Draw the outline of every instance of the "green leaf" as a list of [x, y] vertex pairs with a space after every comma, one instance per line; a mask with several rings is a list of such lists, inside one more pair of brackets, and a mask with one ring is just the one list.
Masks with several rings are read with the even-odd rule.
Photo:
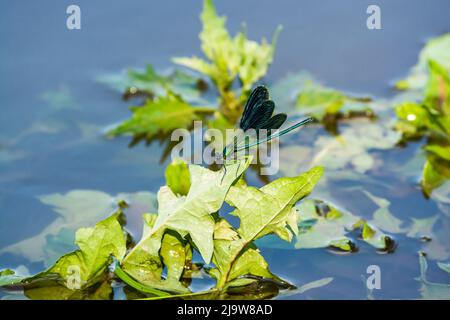
[[395, 107], [395, 109], [397, 116], [400, 120], [400, 121], [396, 123], [396, 129], [409, 137], [413, 137], [422, 132], [420, 131], [426, 128], [429, 120], [427, 111], [422, 105], [412, 102], [405, 102]]
[[446, 146], [439, 145], [435, 144], [429, 144], [424, 147], [425, 150], [431, 153], [432, 153], [438, 157], [448, 161], [450, 161], [450, 145]]
[[[76, 233], [76, 243], [80, 249], [62, 256], [51, 268], [32, 277], [26, 277], [21, 280], [21, 284], [27, 287], [37, 285], [41, 288], [41, 283], [46, 281], [55, 282], [73, 291], [87, 288], [98, 282], [103, 278], [108, 266], [111, 262], [111, 255], [120, 261], [124, 257], [126, 250], [126, 238], [119, 221], [122, 213], [120, 211], [98, 223], [92, 228], [81, 228]], [[3, 285], [10, 285], [11, 283], [3, 283]], [[12, 277], [9, 273], [6, 277]]]
[[[450, 117], [450, 66], [447, 70], [444, 66], [433, 60], [429, 60], [429, 65], [430, 74], [425, 91], [425, 95], [424, 104], [433, 111], [437, 112], [441, 116], [446, 115]], [[450, 124], [448, 119], [442, 128], [445, 133], [450, 134], [450, 130], [448, 127], [446, 128], [445, 124]]]
[[[174, 230], [184, 238], [189, 234], [192, 241], [206, 262], [210, 262], [213, 251], [214, 218], [210, 215], [219, 210], [230, 187], [248, 166], [248, 161], [227, 166], [226, 175], [222, 170], [216, 172], [194, 165], [189, 165], [189, 172], [191, 179], [191, 186], [187, 196], [178, 197], [167, 187], [162, 187], [158, 193], [158, 215], [153, 223], [148, 227], [139, 243], [129, 253], [124, 260], [122, 266], [125, 271], [139, 281], [150, 284], [160, 279], [159, 251], [161, 247], [161, 240], [165, 230]], [[155, 272], [149, 272], [149, 265], [156, 265]]]
[[320, 121], [324, 121], [327, 115], [336, 115], [345, 110], [347, 113], [352, 112], [370, 112], [367, 102], [370, 100], [367, 98], [358, 98], [349, 96], [339, 91], [329, 88], [327, 88], [317, 83], [311, 82], [306, 87], [301, 90], [297, 98], [296, 104], [297, 108], [309, 115]]
[[109, 134], [115, 136], [125, 134], [145, 134], [149, 140], [160, 133], [164, 135], [169, 133], [176, 129], [183, 128], [187, 129], [191, 127], [194, 120], [200, 120], [203, 113], [213, 113], [212, 109], [196, 107], [191, 106], [176, 95], [170, 94], [164, 97], [159, 97], [154, 100], [148, 100], [143, 107], [132, 107], [133, 116], [130, 119], [126, 120], [116, 127], [109, 131]]
[[317, 167], [297, 177], [291, 178], [280, 178], [259, 189], [241, 184], [231, 187], [226, 200], [231, 205], [237, 208], [232, 213], [240, 218], [240, 225], [235, 234], [232, 227], [228, 225], [228, 234], [232, 235], [231, 240], [215, 234], [213, 263], [216, 267], [213, 272], [214, 276], [218, 279], [217, 288], [223, 288], [227, 282], [242, 276], [251, 275], [270, 278], [276, 278], [269, 270], [267, 264], [255, 247], [250, 245], [255, 240], [273, 232], [286, 241], [291, 241], [293, 231], [290, 226], [292, 225], [292, 215], [296, 213], [294, 206], [296, 202], [308, 195], [323, 173], [323, 168]]
[[199, 83], [199, 79], [181, 71], [176, 69], [164, 74], [158, 74], [154, 69], [152, 65], [148, 64], [145, 70], [130, 70], [126, 73], [105, 75], [98, 78], [98, 81], [105, 84], [111, 88], [124, 94], [126, 97], [144, 93], [150, 98], [167, 96], [166, 95], [171, 92], [181, 96], [185, 101], [201, 103], [205, 103], [201, 97], [201, 91], [198, 87]]
[[242, 239], [248, 241], [252, 241], [271, 233], [275, 233], [285, 240], [290, 241], [291, 237], [284, 232], [287, 228], [288, 217], [293, 214], [297, 215], [292, 209], [295, 203], [310, 193], [323, 173], [323, 168], [319, 167], [315, 167], [306, 173], [294, 178], [280, 178], [270, 183], [259, 189], [242, 185], [232, 187], [227, 197], [227, 202], [237, 209], [232, 213], [239, 217], [241, 222], [238, 231]]
[[82, 228], [77, 230], [76, 235], [76, 243], [80, 249], [71, 253], [64, 255], [54, 265], [43, 274], [58, 274], [64, 281], [68, 281], [71, 277], [73, 272], [78, 272], [81, 282], [75, 284], [76, 289], [90, 285], [101, 274], [105, 271], [110, 262], [111, 255], [120, 261], [124, 257], [126, 250], [126, 238], [119, 221], [121, 213], [119, 212], [104, 220], [96, 224], [95, 228]]
[[396, 83], [396, 88], [400, 90], [420, 90], [425, 87], [428, 79], [428, 60], [434, 60], [440, 64], [448, 71], [450, 71], [450, 34], [448, 33], [430, 40], [427, 43], [420, 53], [418, 63], [412, 68], [408, 77], [404, 79], [400, 80]]
[[166, 232], [162, 240], [160, 253], [163, 263], [168, 267], [167, 276], [168, 279], [173, 279], [177, 281], [181, 278], [187, 261], [192, 259], [192, 250], [189, 244], [184, 242], [180, 235], [174, 232]]
[[239, 78], [242, 84], [243, 93], [249, 91], [254, 83], [266, 74], [268, 67], [272, 62], [274, 53], [276, 40], [279, 29], [275, 34], [271, 44], [268, 44], [264, 39], [259, 43], [247, 39], [244, 32], [239, 32], [233, 39], [225, 28], [226, 18], [218, 16], [212, 0], [205, 0], [201, 19], [203, 27], [200, 37], [202, 50], [208, 61], [196, 57], [188, 58], [176, 58], [172, 60], [176, 63], [182, 65], [204, 74], [211, 78], [218, 88], [221, 95], [225, 95], [236, 78]]
[[[173, 277], [174, 273], [172, 270], [180, 267], [178, 265], [168, 266], [171, 270], [170, 274], [170, 278], [162, 279], [162, 273], [164, 265], [162, 259], [166, 255], [166, 262], [173, 263], [173, 260], [169, 259], [167, 254], [169, 250], [167, 247], [167, 241], [173, 242], [171, 238], [167, 238], [165, 243], [163, 239], [166, 230], [161, 229], [156, 232], [152, 232], [157, 216], [156, 214], [144, 214], [143, 218], [144, 222], [144, 228], [142, 238], [146, 240], [141, 242], [134, 247], [131, 252], [127, 255], [122, 263], [123, 270], [126, 274], [127, 278], [131, 277], [133, 281], [148, 287], [176, 293], [187, 293], [190, 291], [182, 285], [178, 280]], [[164, 250], [162, 251], [162, 244], [164, 244]], [[136, 288], [139, 290], [139, 286]]]
[[187, 195], [190, 187], [190, 179], [189, 170], [187, 165], [185, 161], [181, 159], [177, 159], [168, 165], [165, 172], [166, 184], [172, 191], [174, 193], [180, 195]]
[[447, 180], [446, 176], [441, 173], [443, 168], [439, 165], [437, 161], [433, 161], [434, 158], [429, 157], [425, 163], [423, 169], [423, 173], [421, 183], [424, 193], [429, 196], [432, 193], [433, 189], [437, 188], [443, 184]]
[[0, 287], [4, 286], [8, 286], [18, 284], [19, 284], [27, 277], [16, 275], [15, 271], [10, 269], [0, 270]]

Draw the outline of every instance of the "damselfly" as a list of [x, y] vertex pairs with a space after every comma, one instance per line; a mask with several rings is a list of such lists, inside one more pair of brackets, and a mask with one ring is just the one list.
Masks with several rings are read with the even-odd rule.
[[251, 148], [259, 145], [263, 143], [282, 136], [293, 130], [306, 124], [312, 121], [312, 118], [307, 118], [285, 129], [277, 130], [286, 122], [287, 115], [283, 113], [273, 115], [275, 107], [275, 103], [269, 99], [269, 92], [265, 86], [257, 86], [251, 93], [246, 103], [239, 125], [239, 133], [233, 137], [233, 142], [229, 143], [216, 157], [216, 162], [220, 163], [224, 163], [228, 160], [237, 160], [238, 154], [242, 151], [246, 152]]

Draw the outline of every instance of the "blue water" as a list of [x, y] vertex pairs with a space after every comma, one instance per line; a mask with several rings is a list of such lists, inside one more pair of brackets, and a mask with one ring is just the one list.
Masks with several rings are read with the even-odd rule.
[[[164, 169], [168, 162], [159, 163], [162, 147], [155, 143], [147, 147], [142, 144], [128, 149], [129, 138], [105, 139], [101, 129], [129, 116], [129, 102], [121, 101], [121, 95], [95, 80], [100, 76], [133, 67], [141, 68], [150, 61], [159, 71], [171, 67], [170, 57], [200, 55], [198, 35], [201, 27], [198, 17], [201, 10], [201, 1], [145, 0], [111, 1], [11, 1], [1, 0], [0, 8], [0, 249], [38, 234], [56, 218], [55, 213], [36, 198], [41, 195], [67, 192], [74, 189], [95, 189], [111, 194], [144, 190], [155, 192], [164, 184]], [[269, 83], [277, 81], [289, 73], [306, 70], [328, 85], [339, 89], [386, 98], [394, 96], [391, 85], [394, 80], [403, 77], [416, 62], [418, 54], [426, 39], [450, 31], [450, 2], [444, 0], [424, 1], [415, 0], [377, 1], [382, 11], [382, 30], [367, 30], [366, 25], [366, 7], [374, 1], [338, 1], [250, 0], [244, 1], [216, 1], [218, 13], [228, 15], [228, 26], [233, 33], [240, 29], [242, 20], [246, 22], [250, 39], [270, 38], [277, 25], [282, 24], [284, 28], [279, 38], [275, 59], [266, 79]], [[384, 271], [383, 289], [374, 293], [376, 298], [417, 298], [419, 283], [413, 279], [419, 275], [417, 251], [420, 246], [419, 241], [404, 237], [398, 239], [399, 246], [394, 254], [382, 255], [363, 245], [358, 253], [350, 255], [337, 255], [324, 249], [287, 251], [272, 249], [262, 249], [273, 272], [298, 284], [329, 276], [336, 279], [329, 285], [292, 298], [349, 298], [364, 299], [368, 293], [361, 278], [368, 264], [379, 264]], [[399, 183], [405, 190], [406, 195], [384, 195], [391, 199], [393, 209], [400, 218], [425, 217], [437, 211], [435, 203], [425, 199], [415, 186]], [[43, 269], [42, 263], [33, 263], [18, 254], [0, 254], [0, 268], [24, 265], [33, 273]], [[66, 6], [77, 3], [82, 10], [82, 30], [70, 31], [66, 28]], [[341, 205], [356, 212], [367, 210], [367, 202], [355, 200], [344, 194], [338, 200]], [[140, 229], [140, 216], [136, 215], [129, 220], [129, 229], [137, 235]], [[433, 280], [446, 281], [439, 269], [433, 267], [428, 271]], [[382, 196], [385, 191], [381, 188], [374, 193]], [[390, 157], [402, 157], [401, 151]]]

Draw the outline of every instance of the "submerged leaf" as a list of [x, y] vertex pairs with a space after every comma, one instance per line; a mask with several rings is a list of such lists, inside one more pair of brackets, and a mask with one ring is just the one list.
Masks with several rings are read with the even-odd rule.
[[74, 244], [75, 236], [75, 230], [89, 224], [93, 224], [107, 216], [118, 209], [117, 201], [125, 200], [128, 206], [127, 213], [134, 214], [142, 214], [142, 212], [153, 211], [155, 208], [156, 199], [155, 195], [149, 192], [123, 193], [113, 196], [103, 192], [94, 190], [73, 190], [64, 194], [57, 193], [41, 196], [38, 199], [44, 204], [50, 206], [57, 215], [54, 221], [36, 235], [1, 249], [0, 253], [10, 253], [21, 256], [33, 262], [38, 262], [43, 261], [46, 267], [51, 266], [59, 257], [65, 253], [76, 249]]
[[448, 284], [434, 283], [427, 280], [426, 275], [428, 264], [424, 254], [419, 252], [420, 276], [418, 279], [421, 283], [421, 287], [419, 291], [423, 299], [442, 300], [446, 300], [450, 299], [450, 285]]
[[[349, 252], [356, 250], [356, 242], [346, 235], [353, 230], [360, 230], [362, 239], [374, 247], [381, 250], [387, 250], [391, 249], [392, 244], [391, 238], [376, 228], [372, 223], [370, 224], [364, 220], [344, 210], [340, 210], [330, 204], [324, 202], [319, 200], [308, 199], [297, 206], [298, 216], [298, 227], [299, 231], [294, 246], [295, 249], [325, 248], [330, 247]], [[287, 246], [278, 241], [273, 236], [266, 239], [262, 239], [257, 242], [261, 247], [272, 247], [277, 248], [292, 249], [292, 246]]]
[[152, 65], [148, 64], [145, 70], [130, 70], [126, 73], [101, 76], [98, 80], [112, 88], [124, 94], [124, 98], [132, 97], [136, 95], [144, 95], [150, 98], [161, 97], [165, 96], [171, 92], [181, 96], [185, 101], [201, 103], [205, 103], [201, 98], [201, 91], [199, 87], [201, 80], [179, 70], [172, 70], [168, 73], [160, 74], [155, 71]]
[[434, 60], [443, 65], [447, 71], [450, 71], [450, 34], [445, 34], [430, 40], [427, 43], [420, 53], [418, 63], [412, 68], [408, 77], [404, 79], [400, 80], [396, 83], [396, 88], [402, 90], [419, 90], [425, 87], [428, 77], [427, 69], [429, 60]]
[[348, 117], [355, 114], [371, 116], [372, 112], [368, 104], [370, 100], [369, 98], [357, 97], [353, 97], [336, 90], [324, 87], [321, 84], [310, 82], [306, 87], [301, 90], [297, 98], [296, 105], [298, 109], [320, 121], [326, 123], [336, 121], [338, 117]]

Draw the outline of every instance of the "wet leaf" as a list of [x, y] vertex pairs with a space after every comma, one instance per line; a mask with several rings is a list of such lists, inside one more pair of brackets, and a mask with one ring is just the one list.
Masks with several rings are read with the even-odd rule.
[[[124, 257], [126, 250], [126, 238], [119, 221], [121, 213], [120, 211], [98, 223], [92, 228], [81, 228], [77, 230], [75, 242], [80, 249], [62, 256], [54, 265], [47, 270], [34, 276], [23, 278], [20, 283], [25, 289], [36, 286], [40, 288], [42, 282], [50, 282], [57, 283], [63, 292], [66, 289], [70, 291], [83, 289], [91, 286], [103, 278], [108, 266], [111, 262], [111, 255], [120, 261]], [[11, 277], [10, 273], [7, 277]]]

